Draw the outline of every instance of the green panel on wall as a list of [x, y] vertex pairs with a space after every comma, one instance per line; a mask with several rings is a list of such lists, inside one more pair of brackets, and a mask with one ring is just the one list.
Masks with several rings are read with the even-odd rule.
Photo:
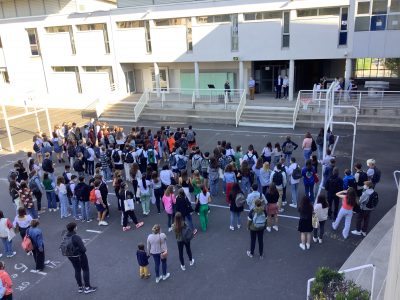
[[[208, 72], [206, 73], [200, 72], [199, 81], [199, 88], [202, 89], [209, 90], [208, 85], [213, 84], [216, 89], [224, 89], [225, 80], [229, 80], [231, 89], [235, 88], [234, 76], [234, 72], [214, 72], [212, 73]], [[182, 89], [195, 89], [195, 84], [194, 73], [187, 73], [181, 72], [180, 77], [180, 85]], [[200, 94], [208, 94], [208, 92], [204, 91], [200, 91]]]

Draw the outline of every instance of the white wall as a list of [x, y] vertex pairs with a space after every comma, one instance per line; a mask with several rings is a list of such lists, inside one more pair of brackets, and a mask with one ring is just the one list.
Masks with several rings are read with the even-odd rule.
[[92, 72], [81, 72], [80, 75], [83, 93], [86, 94], [95, 96], [103, 93], [106, 93], [110, 91], [110, 86], [109, 75], [108, 73]]
[[366, 57], [379, 58], [390, 57], [400, 57], [400, 48], [399, 44], [400, 38], [400, 30], [395, 30], [391, 31], [387, 30], [386, 31], [364, 32], [354, 32], [354, 44], [355, 46], [351, 54], [351, 58], [362, 58]]
[[152, 51], [152, 55], [156, 58], [158, 62], [164, 62], [179, 61], [182, 55], [186, 54], [187, 50], [186, 39], [186, 27], [182, 26], [166, 26], [164, 27], [155, 27], [151, 28]]
[[116, 29], [114, 32], [115, 47], [117, 56], [120, 62], [133, 62], [138, 61], [145, 62], [149, 61], [149, 56], [146, 52], [145, 33], [144, 28], [135, 28], [131, 29]]

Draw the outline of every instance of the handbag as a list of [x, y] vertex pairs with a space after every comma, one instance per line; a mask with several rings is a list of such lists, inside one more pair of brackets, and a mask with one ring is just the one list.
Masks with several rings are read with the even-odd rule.
[[132, 199], [126, 199], [127, 191], [125, 191], [125, 198], [124, 203], [125, 211], [133, 211], [134, 209], [134, 200]]
[[318, 174], [316, 173], [313, 174], [314, 179], [314, 183], [317, 184], [318, 184], [320, 180]]
[[312, 218], [312, 227], [316, 229], [319, 228], [319, 224], [318, 215], [317, 217], [316, 213], [313, 213]]
[[31, 239], [28, 234], [27, 232], [21, 244], [22, 247], [25, 252], [29, 252], [33, 250], [33, 244]]
[[[166, 250], [160, 253], [161, 260], [162, 259], [166, 259], [168, 256], [168, 251]], [[161, 236], [159, 233], [160, 243], [160, 250], [162, 246]]]

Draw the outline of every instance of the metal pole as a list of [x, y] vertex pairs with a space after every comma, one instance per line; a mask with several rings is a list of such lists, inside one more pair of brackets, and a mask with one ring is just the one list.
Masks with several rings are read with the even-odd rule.
[[41, 131], [40, 124], [37, 112], [36, 106], [34, 106], [35, 117], [37, 125], [37, 131], [41, 132], [39, 131]]
[[47, 107], [45, 108], [47, 123], [49, 131], [49, 136], [51, 135], [52, 131], [51, 122], [50, 124], [50, 119], [48, 109]]
[[373, 265], [372, 282], [372, 284], [370, 298], [372, 300], [374, 300], [374, 296], [373, 298], [374, 292], [374, 287], [375, 279], [376, 271], [376, 267], [377, 266]]
[[360, 92], [359, 95], [359, 105], [358, 103], [359, 110], [360, 112], [361, 106], [362, 92]]
[[11, 133], [8, 119], [5, 106], [6, 105], [2, 104], [2, 112], [4, 117], [7, 133], [10, 145], [11, 151], [12, 152], [14, 152], [15, 151], [13, 142]]

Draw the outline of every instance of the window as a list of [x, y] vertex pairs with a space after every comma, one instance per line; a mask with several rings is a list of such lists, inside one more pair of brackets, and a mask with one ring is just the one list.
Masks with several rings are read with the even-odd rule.
[[[167, 91], [169, 88], [168, 69], [166, 68], [159, 68], [160, 87], [160, 90], [163, 91]], [[152, 86], [153, 90], [156, 90], [157, 86], [156, 80], [155, 71], [154, 69], [151, 69], [152, 81]]]
[[297, 17], [304, 17], [323, 16], [330, 16], [328, 15], [335, 16], [339, 16], [340, 12], [340, 7], [325, 7], [327, 8], [309, 9], [301, 9], [297, 10]]
[[114, 84], [114, 79], [113, 75], [112, 68], [111, 66], [84, 66], [82, 67], [85, 72], [97, 72], [108, 73], [109, 77], [110, 85]]
[[79, 93], [82, 93], [82, 87], [80, 77], [79, 70], [77, 66], [52, 66], [52, 70], [55, 72], [74, 72], [75, 74], [77, 84], [77, 88]]
[[149, 21], [145, 21], [145, 33], [146, 49], [147, 53], [150, 54], [152, 53], [151, 36], [150, 30], [150, 26]]
[[216, 23], [231, 22], [229, 13], [224, 15], [219, 15], [205, 16], [197, 17], [197, 22], [200, 24], [212, 23]]
[[316, 9], [300, 9], [302, 10], [297, 10], [297, 17], [304, 17], [317, 16], [318, 14], [318, 10]]
[[31, 53], [34, 56], [39, 56], [40, 54], [40, 48], [39, 41], [36, 28], [32, 28], [30, 29], [26, 29], [27, 33], [28, 33], [28, 37], [30, 45]]
[[348, 15], [348, 8], [346, 7], [342, 7], [341, 10], [340, 15], [339, 34], [339, 40], [338, 44], [339, 46], [343, 46], [347, 45], [348, 23], [347, 25]]
[[400, 0], [391, 0], [390, 8], [390, 12], [400, 12]]
[[386, 14], [387, 12], [387, 10], [388, 0], [374, 0], [373, 3], [372, 10], [372, 14]]
[[187, 52], [192, 52], [193, 50], [192, 32], [192, 20], [191, 18], [187, 18], [186, 23], [186, 38], [187, 48]]
[[357, 7], [357, 14], [369, 14], [370, 7], [370, 3], [369, 1], [367, 2], [358, 2]]
[[119, 22], [116, 22], [117, 26], [119, 29], [130, 28], [143, 28], [144, 26], [144, 21], [123, 21]]
[[369, 31], [370, 21], [370, 16], [363, 16], [361, 17], [356, 17], [355, 22], [355, 31]]
[[106, 53], [109, 54], [110, 52], [110, 48], [108, 34], [107, 28], [106, 24], [104, 24], [103, 33], [105, 48]]
[[154, 20], [155, 26], [171, 26], [186, 25], [187, 19], [188, 18], [174, 18], [170, 19], [166, 19]]
[[5, 83], [9, 84], [10, 82], [8, 73], [7, 68], [0, 68], [0, 73], [3, 83]]
[[245, 13], [244, 16], [244, 20], [247, 21], [259, 20], [276, 19], [281, 19], [282, 17], [282, 12], [278, 11], [273, 11], [269, 12], [263, 12]]
[[399, 71], [398, 69], [396, 70], [391, 69], [386, 66], [386, 60], [382, 58], [377, 59], [375, 58], [362, 58], [356, 60], [355, 69], [355, 77], [360, 78], [371, 78], [398, 77]]
[[76, 54], [76, 50], [73, 32], [72, 30], [72, 26], [68, 25], [64, 26], [61, 26], [45, 27], [46, 32], [49, 33], [69, 33], [69, 35], [71, 47], [72, 54]]
[[371, 16], [371, 21], [370, 30], [373, 31], [385, 30], [386, 26], [386, 15], [375, 15]]
[[231, 51], [238, 51], [239, 49], [239, 45], [238, 26], [238, 16], [237, 14], [233, 14], [232, 16], [231, 14]]
[[290, 44], [290, 12], [283, 12], [282, 31], [282, 48], [288, 48]]
[[388, 18], [387, 25], [387, 29], [390, 30], [400, 30], [400, 15], [389, 15]]

